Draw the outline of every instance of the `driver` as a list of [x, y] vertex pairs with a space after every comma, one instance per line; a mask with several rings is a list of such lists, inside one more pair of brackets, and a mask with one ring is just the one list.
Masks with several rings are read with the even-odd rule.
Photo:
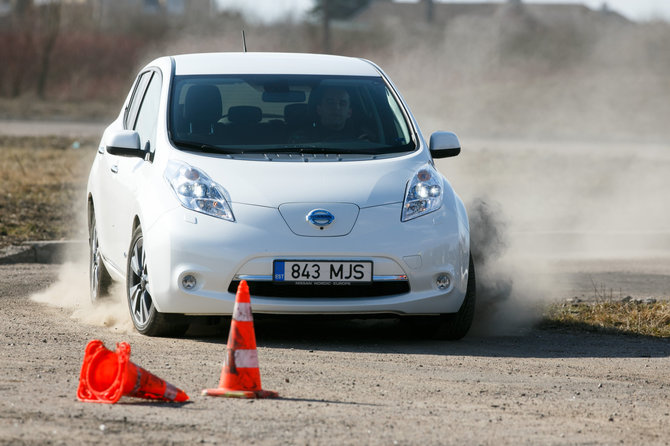
[[316, 107], [316, 111], [319, 118], [319, 125], [324, 132], [343, 132], [347, 126], [347, 123], [352, 113], [349, 94], [345, 89], [333, 87], [325, 90], [320, 102]]
[[315, 141], [352, 140], [366, 138], [365, 132], [357, 131], [351, 119], [352, 112], [349, 93], [345, 88], [337, 87], [329, 87], [324, 90], [320, 100], [316, 107], [317, 119], [310, 128], [300, 131], [293, 135], [293, 139], [297, 141]]

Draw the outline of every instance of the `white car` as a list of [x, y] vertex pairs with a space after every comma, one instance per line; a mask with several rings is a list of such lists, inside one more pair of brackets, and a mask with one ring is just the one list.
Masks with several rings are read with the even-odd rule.
[[460, 142], [453, 132], [435, 132], [427, 145], [401, 95], [382, 70], [371, 61], [341, 56], [268, 53], [187, 54], [156, 59], [141, 70], [117, 118], [105, 131], [91, 169], [87, 193], [89, 215], [91, 300], [103, 298], [112, 279], [125, 282], [130, 312], [136, 330], [147, 335], [183, 335], [192, 316], [232, 314], [237, 286], [244, 279], [249, 284], [254, 313], [282, 315], [349, 315], [353, 318], [395, 315], [415, 321], [441, 339], [460, 339], [472, 325], [475, 301], [475, 279], [466, 209], [446, 179], [436, 170], [433, 159], [455, 156], [460, 152]]

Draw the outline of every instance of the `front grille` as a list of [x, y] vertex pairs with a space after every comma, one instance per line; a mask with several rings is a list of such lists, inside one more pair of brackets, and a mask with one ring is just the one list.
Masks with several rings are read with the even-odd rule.
[[[376, 297], [408, 293], [410, 290], [409, 281], [394, 281], [374, 282], [367, 284], [333, 285], [314, 285], [308, 284], [300, 285], [288, 283], [277, 283], [269, 281], [247, 281], [250, 291], [251, 296], [286, 298], [353, 298]], [[232, 281], [228, 289], [229, 293], [236, 293], [240, 281]]]

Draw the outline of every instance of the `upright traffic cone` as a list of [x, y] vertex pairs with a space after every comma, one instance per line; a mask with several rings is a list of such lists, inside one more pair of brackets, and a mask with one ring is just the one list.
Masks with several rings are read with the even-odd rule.
[[203, 395], [237, 398], [278, 398], [278, 392], [263, 390], [261, 386], [261, 382], [258, 358], [248, 284], [243, 279], [238, 286], [227, 345], [227, 353], [224, 363], [218, 389], [206, 389], [202, 391]]
[[77, 394], [78, 399], [85, 402], [115, 403], [124, 395], [135, 397], [168, 401], [183, 402], [189, 399], [186, 393], [129, 361], [130, 351], [130, 344], [123, 342], [118, 344], [115, 352], [108, 350], [100, 340], [92, 340], [87, 345], [80, 375], [80, 381]]

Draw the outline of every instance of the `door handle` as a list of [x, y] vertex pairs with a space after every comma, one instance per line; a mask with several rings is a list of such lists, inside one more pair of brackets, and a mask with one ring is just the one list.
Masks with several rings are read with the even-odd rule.
[[118, 166], [116, 165], [112, 165], [114, 166], [111, 166], [110, 171], [111, 169], [112, 173], [118, 173]]

